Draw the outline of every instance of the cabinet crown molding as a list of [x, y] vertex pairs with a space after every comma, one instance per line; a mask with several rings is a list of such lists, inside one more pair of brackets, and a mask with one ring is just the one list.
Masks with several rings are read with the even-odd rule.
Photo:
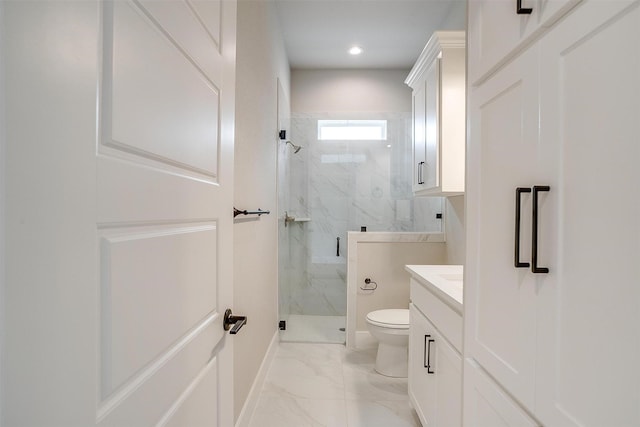
[[432, 36], [419, 56], [404, 83], [413, 88], [418, 79], [426, 69], [437, 57], [443, 49], [458, 48], [465, 48], [466, 42], [466, 35], [465, 31], [436, 31]]

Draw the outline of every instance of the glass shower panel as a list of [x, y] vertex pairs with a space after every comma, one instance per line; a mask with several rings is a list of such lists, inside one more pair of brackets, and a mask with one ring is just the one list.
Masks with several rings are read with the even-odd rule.
[[[279, 245], [280, 316], [287, 323], [281, 337], [283, 341], [345, 342], [347, 255], [347, 233], [366, 227], [366, 231], [441, 231], [443, 225], [437, 215], [442, 213], [443, 206], [441, 198], [413, 198], [411, 186], [411, 113], [387, 113], [383, 114], [352, 114], [348, 116], [332, 114], [312, 115], [292, 114], [290, 136], [293, 143], [304, 147], [296, 154], [289, 144], [281, 143], [279, 149]], [[368, 140], [349, 139], [319, 140], [318, 120], [346, 121], [366, 120], [386, 121], [386, 139]], [[285, 221], [285, 215], [291, 220]]]

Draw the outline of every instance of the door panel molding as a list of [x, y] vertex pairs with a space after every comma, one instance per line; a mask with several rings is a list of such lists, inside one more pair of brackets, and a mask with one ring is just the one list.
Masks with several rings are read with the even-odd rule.
[[[114, 3], [104, 2], [103, 49], [101, 99], [102, 103], [100, 147], [108, 147], [130, 154], [129, 159], [144, 164], [162, 164], [183, 170], [190, 175], [205, 175], [215, 182], [218, 174], [220, 142], [220, 90], [208, 75], [199, 66], [162, 27], [158, 27], [142, 10], [130, 2], [119, 1]], [[109, 151], [99, 150], [108, 155]]]
[[211, 283], [209, 278], [217, 278], [216, 264], [210, 262], [217, 257], [217, 232], [215, 223], [177, 228], [155, 228], [143, 230], [110, 230], [101, 236], [99, 245], [101, 280], [100, 305], [101, 333], [102, 395], [108, 395], [151, 361], [172, 350], [172, 344], [217, 306], [217, 283]]

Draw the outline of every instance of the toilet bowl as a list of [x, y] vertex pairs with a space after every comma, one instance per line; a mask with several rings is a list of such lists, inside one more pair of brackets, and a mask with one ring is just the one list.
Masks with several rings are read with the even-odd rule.
[[375, 370], [379, 373], [386, 376], [403, 378], [407, 377], [408, 363], [409, 314], [409, 309], [385, 309], [371, 312], [367, 314], [366, 319], [367, 327], [369, 331], [379, 342], [375, 366]]

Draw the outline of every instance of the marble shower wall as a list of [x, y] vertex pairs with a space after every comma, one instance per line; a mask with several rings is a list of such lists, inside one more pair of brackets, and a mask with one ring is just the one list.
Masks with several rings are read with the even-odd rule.
[[[359, 231], [363, 225], [370, 231], [404, 231], [439, 232], [442, 228], [441, 220], [436, 218], [436, 213], [442, 213], [443, 203], [441, 198], [414, 198], [411, 189], [412, 168], [411, 143], [411, 113], [338, 114], [334, 113], [307, 115], [293, 113], [291, 121], [290, 139], [304, 148], [296, 154], [288, 147], [279, 151], [279, 202], [281, 218], [286, 210], [290, 216], [311, 218], [310, 222], [293, 222], [284, 228], [284, 221], [280, 221], [280, 302], [281, 314], [346, 315], [346, 281], [347, 231]], [[319, 119], [387, 119], [387, 141], [317, 141], [317, 123]], [[337, 257], [337, 237], [341, 245]]]

